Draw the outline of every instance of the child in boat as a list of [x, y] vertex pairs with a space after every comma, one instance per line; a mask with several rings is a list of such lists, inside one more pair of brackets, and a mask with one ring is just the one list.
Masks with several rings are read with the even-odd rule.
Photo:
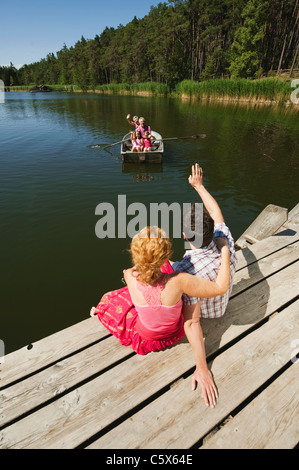
[[151, 132], [151, 128], [150, 126], [145, 124], [145, 118], [140, 116], [139, 121], [140, 124], [136, 130], [138, 129], [141, 133], [142, 138], [144, 138], [144, 134], [147, 130], [150, 134]]
[[130, 130], [131, 134], [132, 148], [132, 152], [142, 152], [144, 147], [144, 142], [142, 137], [140, 131], [136, 131], [135, 133], [131, 131]]
[[140, 123], [139, 122], [139, 117], [135, 115], [134, 117], [133, 115], [133, 121], [130, 121], [130, 116], [132, 115], [128, 114], [126, 118], [129, 123], [130, 124], [135, 126], [135, 128], [136, 130], [138, 126], [139, 128]]
[[147, 130], [146, 132], [145, 130], [143, 139], [144, 145], [144, 152], [151, 151], [151, 143], [154, 138]]

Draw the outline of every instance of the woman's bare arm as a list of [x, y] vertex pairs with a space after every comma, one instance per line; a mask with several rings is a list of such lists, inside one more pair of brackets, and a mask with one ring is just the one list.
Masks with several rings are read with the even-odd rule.
[[226, 239], [217, 239], [219, 244], [222, 243], [222, 246], [218, 246], [221, 250], [221, 265], [215, 282], [202, 278], [198, 276], [185, 273], [181, 273], [177, 276], [179, 281], [180, 288], [182, 289], [182, 292], [190, 296], [202, 298], [208, 298], [224, 294], [229, 289], [230, 275], [230, 255], [228, 245]]

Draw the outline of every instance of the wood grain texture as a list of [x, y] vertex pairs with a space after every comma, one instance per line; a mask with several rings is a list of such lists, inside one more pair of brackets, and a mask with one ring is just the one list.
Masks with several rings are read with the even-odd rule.
[[266, 324], [224, 352], [213, 361], [211, 369], [215, 378], [219, 393], [218, 403], [214, 409], [206, 407], [199, 391], [191, 391], [191, 378], [186, 379], [128, 420], [106, 434], [89, 446], [91, 448], [112, 448], [117, 441], [119, 448], [164, 448], [168, 449], [189, 448], [202, 438], [274, 374], [290, 360], [290, 330], [296, 336], [298, 332], [298, 315], [299, 301], [278, 314]]
[[298, 365], [294, 364], [280, 376], [255, 399], [238, 414], [210, 438], [202, 447], [202, 449], [291, 449], [295, 447], [299, 441], [298, 411], [299, 405], [299, 397], [298, 393], [299, 383], [299, 375], [297, 369]]
[[0, 389], [5, 386], [46, 366], [60, 360], [66, 356], [71, 354], [88, 345], [105, 337], [109, 334], [105, 328], [101, 325], [97, 317], [90, 317], [85, 320], [38, 341], [33, 344], [31, 349], [24, 347], [5, 356], [5, 362], [1, 364]]
[[236, 242], [236, 245], [240, 248], [245, 248], [248, 244], [245, 236], [246, 236], [254, 240], [258, 240], [259, 241], [274, 234], [288, 219], [288, 210], [284, 208], [269, 203], [259, 215], [246, 230], [243, 235], [240, 236]]

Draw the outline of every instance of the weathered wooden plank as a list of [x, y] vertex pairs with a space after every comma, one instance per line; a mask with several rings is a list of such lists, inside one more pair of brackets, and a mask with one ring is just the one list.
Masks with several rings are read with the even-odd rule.
[[299, 429], [298, 425], [299, 411], [299, 396], [298, 392], [299, 384], [299, 377], [297, 369], [297, 365], [293, 365], [280, 376], [237, 415], [207, 441], [201, 448], [204, 449], [290, 449], [295, 447], [299, 441]]
[[246, 233], [243, 236], [245, 240], [249, 242], [251, 244], [253, 244], [259, 241], [260, 240], [258, 240], [252, 236]]
[[[189, 344], [182, 343], [173, 348], [143, 357], [136, 355], [117, 367], [117, 372], [113, 369], [83, 385], [52, 403], [4, 429], [0, 436], [1, 447], [28, 448], [71, 448], [81, 444], [85, 440], [164, 387], [194, 366], [193, 357]], [[297, 294], [297, 284], [294, 280], [298, 274], [299, 263], [294, 263], [283, 271], [283, 280], [281, 271], [231, 300], [228, 314], [218, 320], [208, 320], [209, 325], [206, 343], [207, 354], [209, 354], [250, 328], [254, 322], [272, 313], [280, 306]], [[289, 286], [285, 293], [285, 285]]]
[[45, 369], [28, 378], [16, 383], [0, 392], [0, 427], [22, 416], [31, 410], [64, 393], [72, 387], [113, 365], [119, 360], [127, 357], [133, 353], [132, 349], [123, 347], [113, 336], [109, 336], [102, 341]]
[[288, 218], [281, 228], [278, 231], [281, 229], [289, 229], [298, 230], [299, 228], [299, 203], [289, 212], [288, 217]]
[[33, 344], [31, 349], [24, 347], [5, 356], [5, 360], [1, 367], [0, 386], [0, 390], [5, 386], [48, 365], [60, 360], [66, 356], [75, 352], [104, 337], [108, 334], [106, 329], [100, 323], [97, 317], [90, 317], [85, 320], [38, 341]]
[[299, 261], [287, 267], [281, 271], [253, 286], [230, 300], [225, 314], [222, 318], [216, 319], [201, 319], [201, 323], [206, 341], [206, 349], [208, 355], [212, 351], [217, 351], [218, 348], [223, 346], [247, 330], [253, 325], [258, 323], [284, 305], [288, 302], [293, 300], [298, 294]]
[[104, 427], [155, 393], [162, 387], [176, 379], [178, 375], [177, 371], [188, 369], [193, 366], [193, 358], [188, 344], [183, 344], [178, 347], [177, 354], [172, 354], [172, 350], [165, 350], [145, 357], [137, 355], [118, 365], [117, 370], [112, 369], [64, 396], [54, 402], [0, 431], [0, 448], [71, 448], [75, 447]]
[[198, 391], [191, 392], [191, 377], [181, 381], [174, 387], [143, 409], [92, 443], [88, 448], [135, 448], [164, 449], [189, 448], [194, 445], [287, 363], [290, 359], [290, 343], [292, 339], [298, 337], [298, 316], [299, 300], [275, 316], [271, 320], [247, 336], [217, 357], [212, 363], [211, 368], [217, 384], [219, 395], [218, 403], [214, 409], [207, 408]]
[[267, 238], [255, 244], [245, 248], [236, 252], [237, 260], [237, 266], [236, 271], [237, 271], [253, 263], [258, 261], [263, 258], [277, 252], [287, 246], [299, 240], [299, 231], [288, 230], [284, 230], [279, 234]]
[[299, 203], [289, 212], [288, 217], [288, 223], [295, 224], [299, 224]]
[[262, 259], [258, 262], [253, 263], [243, 268], [238, 270], [235, 274], [233, 287], [231, 295], [234, 295], [244, 290], [248, 287], [270, 275], [280, 270], [289, 264], [299, 259], [299, 242], [294, 243]]
[[236, 241], [236, 245], [240, 248], [245, 248], [248, 244], [244, 235], [248, 236], [259, 241], [274, 234], [284, 223], [288, 217], [288, 210], [279, 206], [274, 205], [270, 204], [264, 208], [264, 209], [246, 230], [242, 236]]

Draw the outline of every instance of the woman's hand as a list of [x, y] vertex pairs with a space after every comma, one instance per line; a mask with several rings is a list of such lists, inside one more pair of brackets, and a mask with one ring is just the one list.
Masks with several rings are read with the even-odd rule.
[[201, 389], [204, 400], [207, 406], [211, 406], [213, 409], [216, 405], [216, 401], [218, 397], [217, 389], [214, 382], [212, 375], [208, 368], [199, 368], [197, 367], [192, 377], [192, 390], [195, 390], [198, 382]]
[[130, 118], [130, 114], [127, 114], [126, 119], [129, 119]]

